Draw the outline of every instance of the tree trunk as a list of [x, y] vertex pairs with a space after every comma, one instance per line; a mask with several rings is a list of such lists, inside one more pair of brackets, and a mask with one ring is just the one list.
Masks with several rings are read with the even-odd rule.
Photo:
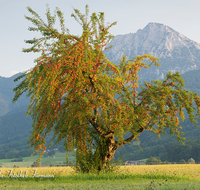
[[[81, 152], [77, 152], [77, 157], [76, 157], [78, 165], [77, 163], [77, 165], [83, 173], [84, 172], [89, 172], [95, 170], [93, 169], [100, 171], [103, 169], [109, 168], [107, 167], [110, 165], [108, 165], [111, 160], [114, 156], [115, 152], [119, 146], [121, 146], [135, 139], [135, 135], [132, 135], [128, 138], [121, 142], [115, 141], [113, 133], [112, 132], [103, 136], [99, 139], [97, 143], [97, 147], [95, 152], [93, 155], [92, 151], [88, 152], [84, 152], [80, 151]], [[140, 133], [145, 130], [143, 129], [145, 128], [141, 128], [136, 132]]]
[[99, 143], [97, 147], [96, 151], [94, 155], [94, 159], [95, 159], [97, 163], [98, 161], [98, 170], [101, 171], [103, 169], [107, 168], [110, 161], [114, 156], [115, 152], [116, 151], [118, 146], [117, 147], [116, 143], [114, 139], [114, 136], [111, 137], [107, 138], [105, 138], [99, 142]]

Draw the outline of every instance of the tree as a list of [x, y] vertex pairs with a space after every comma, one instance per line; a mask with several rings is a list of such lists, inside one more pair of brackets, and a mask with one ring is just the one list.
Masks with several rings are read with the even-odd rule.
[[161, 164], [161, 160], [160, 160], [155, 157], [150, 157], [152, 158], [148, 158], [146, 162], [147, 165], [156, 165]]
[[49, 156], [47, 152], [44, 152], [43, 157], [48, 157]]
[[67, 152], [64, 150], [64, 146], [59, 146], [58, 149], [58, 151], [64, 153], [62, 152]]
[[188, 164], [195, 164], [195, 160], [192, 158], [191, 157], [188, 161]]
[[23, 52], [41, 52], [41, 56], [35, 60], [35, 66], [31, 69], [23, 73], [13, 81], [23, 80], [14, 90], [16, 92], [12, 102], [16, 102], [21, 95], [26, 92], [28, 97], [30, 97], [30, 103], [27, 111], [27, 115], [31, 115], [33, 119], [33, 129], [29, 141], [34, 148], [36, 152], [41, 149], [40, 156], [41, 157], [46, 148], [45, 143], [45, 138], [52, 130], [54, 133], [52, 142], [58, 143], [63, 139], [66, 151], [72, 150], [76, 149], [76, 166], [87, 173], [92, 168], [100, 170], [107, 167], [117, 148], [134, 140], [138, 140], [140, 135], [144, 130], [148, 130], [159, 135], [169, 128], [172, 135], [175, 134], [179, 140], [183, 140], [180, 132], [179, 119], [184, 120], [184, 109], [186, 110], [192, 123], [196, 122], [200, 114], [200, 99], [197, 94], [183, 89], [184, 82], [179, 73], [168, 73], [163, 81], [153, 81], [149, 83], [145, 81], [140, 91], [137, 91], [139, 78], [138, 73], [142, 67], [147, 69], [153, 64], [158, 67], [158, 59], [148, 55], [138, 56], [128, 61], [124, 55], [118, 65], [111, 63], [105, 56], [103, 52], [107, 48], [107, 44], [113, 37], [108, 31], [110, 27], [116, 24], [116, 22], [106, 26], [104, 23], [104, 13], [93, 13], [89, 20], [88, 16], [88, 7], [86, 4], [86, 15], [81, 14], [77, 8], [72, 16], [82, 25], [82, 36], [71, 35], [64, 25], [64, 20], [62, 12], [57, 8], [56, 13], [60, 20], [61, 30], [59, 31], [52, 26], [55, 24], [56, 15], [51, 16], [49, 8], [47, 8], [47, 24], [42, 20], [38, 14], [28, 7], [29, 12], [34, 15], [32, 17], [24, 16], [36, 26], [34, 27], [29, 27], [29, 31], [37, 31], [43, 34], [41, 38], [25, 41], [26, 43], [33, 44], [31, 48], [23, 49]]
[[17, 157], [19, 158], [14, 158], [14, 159], [10, 161], [12, 162], [23, 162], [24, 161], [22, 156]]
[[31, 167], [41, 167], [41, 163], [36, 161], [32, 163], [34, 164], [31, 165]]
[[51, 150], [48, 152], [48, 156], [52, 156], [55, 155], [56, 151], [55, 153], [55, 150]]
[[69, 166], [74, 166], [74, 165], [73, 161], [69, 161]]
[[180, 164], [186, 164], [186, 161], [183, 159], [181, 159], [179, 163]]

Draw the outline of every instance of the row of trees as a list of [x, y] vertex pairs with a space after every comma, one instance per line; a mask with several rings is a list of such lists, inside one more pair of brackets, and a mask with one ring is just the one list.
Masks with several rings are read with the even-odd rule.
[[[104, 13], [93, 13], [89, 19], [88, 15], [89, 11], [86, 5], [86, 14], [81, 14], [77, 8], [72, 16], [82, 25], [82, 36], [77, 36], [70, 34], [68, 29], [64, 25], [64, 20], [62, 12], [57, 8], [56, 15], [51, 16], [49, 8], [47, 8], [47, 24], [42, 20], [40, 16], [29, 7], [27, 8], [34, 17], [25, 17], [36, 26], [28, 28], [31, 31], [37, 31], [41, 33], [42, 37], [37, 39], [27, 40], [26, 43], [31, 44], [31, 48], [23, 49], [23, 52], [41, 52], [41, 56], [35, 60], [35, 66], [15, 79], [16, 82], [21, 79], [21, 83], [14, 88], [15, 94], [13, 102], [16, 102], [25, 91], [30, 98], [30, 103], [27, 114], [32, 116], [33, 120], [33, 129], [29, 141], [34, 148], [36, 152], [41, 149], [40, 159], [46, 148], [45, 143], [46, 136], [52, 131], [55, 132], [52, 141], [55, 139], [57, 144], [64, 139], [64, 146], [67, 151], [76, 149], [76, 165], [82, 172], [88, 172], [92, 169], [100, 171], [108, 166], [116, 151], [119, 147], [134, 140], [138, 141], [141, 133], [146, 130], [155, 133], [159, 136], [169, 128], [171, 135], [175, 134], [178, 140], [183, 140], [180, 131], [179, 119], [184, 120], [184, 108], [189, 116], [191, 122], [195, 123], [199, 117], [200, 113], [200, 97], [195, 93], [188, 91], [183, 88], [184, 82], [179, 73], [168, 73], [163, 81], [144, 82], [140, 87], [141, 91], [137, 91], [139, 78], [138, 72], [143, 68], [148, 69], [151, 65], [159, 66], [158, 59], [149, 55], [138, 56], [130, 60], [123, 56], [118, 65], [111, 63], [104, 55], [103, 50], [108, 48], [107, 45], [113, 37], [109, 32], [110, 27], [116, 24], [116, 22], [108, 25], [105, 24]], [[53, 27], [57, 14], [61, 27], [60, 31]]]
[[[162, 162], [161, 160], [156, 158], [157, 157], [152, 157], [146, 160], [146, 162], [147, 165], [154, 165], [167, 164], [171, 164], [171, 162], [166, 161]], [[174, 165], [175, 163], [178, 164], [195, 164], [195, 160], [192, 158], [190, 158], [187, 163], [184, 159], [182, 159], [178, 162], [173, 162]]]
[[[167, 161], [163, 162], [155, 157], [150, 157], [152, 158], [147, 159], [146, 164], [149, 165], [154, 165], [167, 164], [171, 164], [171, 163]], [[192, 158], [190, 158], [187, 163], [184, 159], [180, 160], [181, 161], [175, 164], [194, 164], [195, 164], [195, 160]], [[40, 167], [42, 166], [40, 162], [35, 161], [31, 166], [32, 167]], [[57, 165], [56, 164], [54, 165], [55, 164], [50, 164], [50, 167], [61, 166], [66, 166], [66, 163], [61, 163]], [[69, 166], [74, 166], [74, 164], [71, 160], [69, 163]], [[20, 161], [18, 160], [14, 162], [21, 162], [21, 159]], [[14, 167], [17, 167], [15, 164]], [[176, 163], [172, 163], [174, 164]]]

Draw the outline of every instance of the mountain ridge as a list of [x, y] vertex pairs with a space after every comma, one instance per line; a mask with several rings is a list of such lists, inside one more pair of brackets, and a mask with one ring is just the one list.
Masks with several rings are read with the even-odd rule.
[[116, 64], [120, 63], [119, 62], [119, 57], [120, 59], [124, 53], [127, 57], [127, 60], [137, 56], [138, 55], [149, 54], [160, 59], [161, 66], [155, 69], [155, 67], [148, 69], [148, 71], [143, 70], [140, 80], [161, 79], [170, 71], [175, 72], [179, 71], [182, 74], [191, 70], [195, 70], [200, 68], [200, 44], [186, 37], [182, 34], [167, 26], [163, 24], [157, 23], [148, 23], [143, 29], [139, 29], [136, 33], [131, 33], [123, 35], [118, 35], [114, 37], [108, 45], [108, 46], [113, 45], [112, 49], [105, 50], [104, 53], [108, 59]]
[[[116, 35], [109, 45], [113, 45], [118, 46], [121, 42], [122, 40], [131, 47], [135, 47], [134, 51], [132, 53], [136, 54], [135, 55], [135, 56], [145, 54], [150, 54], [158, 58], [167, 57], [172, 57], [172, 56], [169, 51], [171, 51], [178, 46], [187, 46], [192, 45], [196, 47], [199, 51], [200, 53], [200, 44], [188, 38], [187, 37], [168, 26], [160, 23], [149, 23], [142, 29], [138, 29], [136, 33], [132, 33], [121, 35]], [[158, 51], [160, 49], [164, 49], [168, 50], [167, 54], [163, 54], [163, 50], [161, 54], [160, 55], [157, 51], [156, 53], [156, 47]], [[118, 50], [117, 47], [113, 47], [110, 51], [114, 51]], [[153, 46], [158, 45], [160, 46], [155, 47]], [[115, 60], [113, 61], [115, 61], [119, 58], [115, 58]], [[143, 50], [141, 52], [141, 46]], [[127, 58], [129, 59], [129, 57], [127, 54]], [[147, 52], [148, 48], [150, 48], [149, 51], [148, 50]], [[173, 43], [171, 42], [174, 41]]]
[[19, 100], [14, 104], [12, 104], [12, 100], [14, 96], [13, 88], [14, 88], [18, 85], [20, 81], [15, 82], [13, 81], [16, 77], [20, 75], [20, 73], [19, 73], [12, 76], [7, 78], [8, 77], [0, 77], [0, 116], [2, 116], [8, 113], [10, 110], [15, 109], [16, 109], [21, 106], [27, 106], [29, 103], [29, 99], [25, 97], [27, 96], [24, 93]]

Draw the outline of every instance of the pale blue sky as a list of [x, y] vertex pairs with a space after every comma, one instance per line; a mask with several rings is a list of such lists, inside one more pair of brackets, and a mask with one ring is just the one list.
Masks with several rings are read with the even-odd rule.
[[9, 77], [15, 73], [24, 71], [34, 66], [33, 59], [40, 55], [32, 53], [22, 53], [22, 48], [28, 47], [23, 40], [30, 39], [37, 36], [36, 32], [30, 32], [26, 29], [32, 24], [24, 18], [24, 15], [31, 16], [31, 14], [27, 11], [26, 7], [29, 6], [43, 18], [45, 18], [46, 8], [47, 2], [53, 14], [55, 7], [59, 7], [64, 14], [65, 17], [66, 27], [70, 29], [70, 33], [75, 34], [81, 34], [81, 26], [70, 16], [73, 11], [73, 7], [79, 9], [83, 14], [85, 11], [85, 5], [89, 4], [90, 14], [94, 12], [104, 12], [105, 16], [106, 22], [110, 22], [118, 21], [118, 24], [110, 29], [110, 32], [114, 35], [131, 33], [135, 33], [138, 29], [142, 29], [150, 22], [158, 22], [169, 26], [192, 40], [200, 43], [200, 0], [97, 0], [22, 0], [0, 0], [0, 52], [1, 57], [0, 62], [0, 76]]

